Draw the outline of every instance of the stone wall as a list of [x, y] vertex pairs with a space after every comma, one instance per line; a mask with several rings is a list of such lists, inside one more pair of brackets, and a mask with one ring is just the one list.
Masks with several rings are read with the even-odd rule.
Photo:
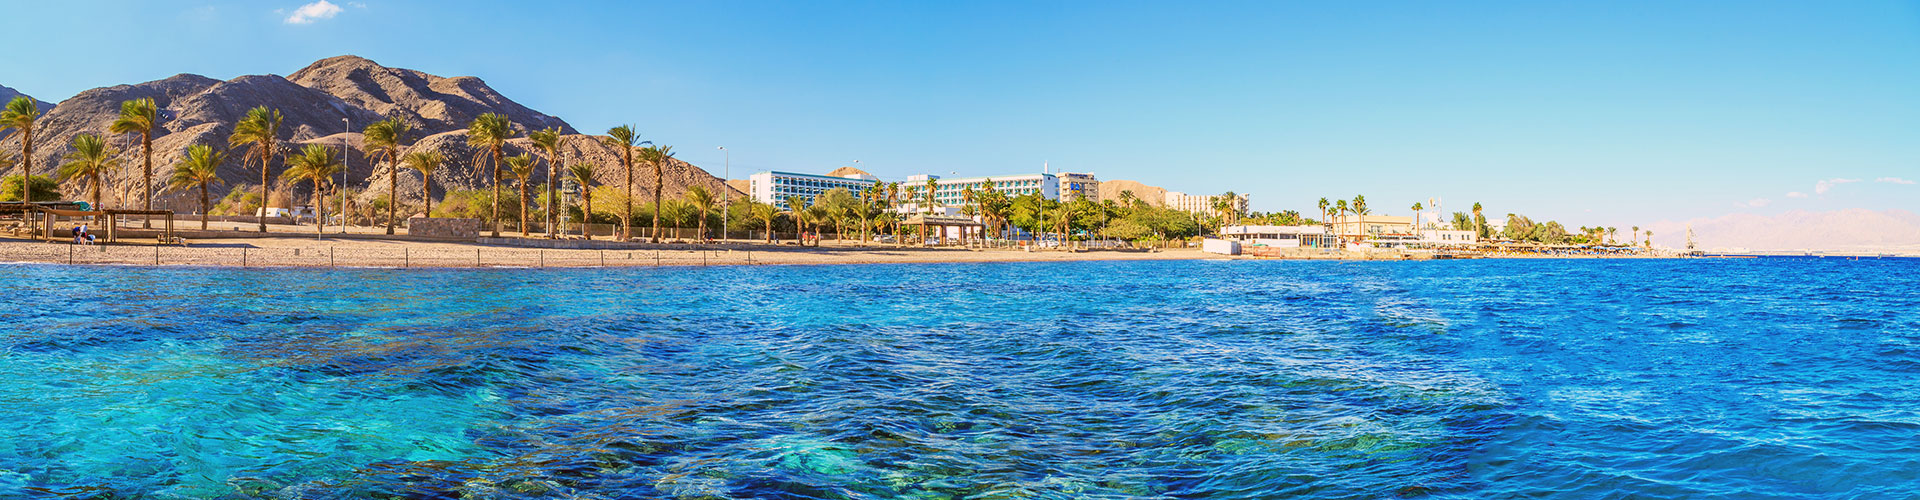
[[419, 238], [473, 240], [478, 238], [482, 225], [480, 219], [468, 218], [439, 218], [415, 217], [408, 219], [408, 235]]

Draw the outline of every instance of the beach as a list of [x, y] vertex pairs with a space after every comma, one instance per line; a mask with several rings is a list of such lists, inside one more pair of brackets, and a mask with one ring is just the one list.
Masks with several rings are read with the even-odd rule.
[[994, 249], [932, 248], [837, 245], [830, 243], [817, 247], [747, 243], [621, 245], [628, 248], [590, 249], [541, 248], [473, 243], [339, 237], [320, 239], [289, 235], [193, 241], [188, 246], [139, 244], [90, 245], [0, 239], [0, 262], [94, 265], [167, 265], [238, 267], [506, 267], [518, 268], [652, 266], [886, 264], [900, 263], [1031, 262], [1175, 260], [1232, 258], [1188, 249], [1124, 251], [1031, 251]]

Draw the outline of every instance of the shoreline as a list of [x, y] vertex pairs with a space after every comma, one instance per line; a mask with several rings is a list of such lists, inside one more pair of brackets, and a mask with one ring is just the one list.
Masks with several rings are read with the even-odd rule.
[[690, 243], [636, 244], [631, 248], [587, 249], [560, 249], [479, 243], [371, 238], [318, 239], [288, 235], [240, 238], [206, 239], [187, 247], [134, 243], [95, 245], [0, 239], [0, 265], [45, 265], [236, 268], [477, 269], [511, 269], [697, 266], [828, 265], [1204, 260], [1291, 261], [1435, 261], [1491, 259], [1649, 259], [1686, 257], [1645, 255], [1625, 256], [1575, 255], [1494, 255], [1449, 259], [1433, 258], [1431, 254], [1396, 252], [1331, 252], [1291, 257], [1263, 257], [1206, 253], [1196, 248], [1141, 250], [1084, 250], [1080, 251], [902, 247], [827, 244], [816, 248], [745, 243], [694, 244]]

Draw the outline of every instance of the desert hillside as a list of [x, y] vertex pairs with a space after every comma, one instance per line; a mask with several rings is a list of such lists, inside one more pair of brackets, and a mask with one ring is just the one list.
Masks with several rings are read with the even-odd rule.
[[[105, 133], [116, 117], [121, 102], [142, 97], [153, 98], [160, 109], [161, 122], [153, 138], [153, 187], [160, 191], [171, 167], [191, 144], [211, 144], [225, 148], [235, 122], [252, 107], [266, 105], [283, 113], [281, 155], [309, 143], [352, 146], [357, 150], [348, 156], [350, 185], [376, 195], [386, 190], [387, 165], [371, 166], [367, 157], [357, 151], [364, 125], [389, 116], [401, 116], [413, 124], [406, 151], [440, 150], [448, 161], [434, 179], [436, 196], [447, 189], [488, 187], [487, 165], [476, 165], [474, 152], [465, 143], [465, 126], [471, 119], [487, 112], [507, 115], [521, 135], [507, 149], [510, 155], [529, 151], [525, 131], [556, 126], [566, 134], [560, 164], [587, 163], [597, 166], [601, 183], [617, 183], [627, 174], [619, 167], [618, 149], [604, 145], [597, 136], [580, 135], [565, 120], [530, 109], [500, 94], [475, 77], [442, 77], [406, 69], [390, 68], [352, 55], [320, 60], [286, 77], [252, 74], [223, 81], [187, 73], [155, 81], [90, 89], [54, 105], [42, 105], [34, 136], [34, 173], [48, 175], [69, 151], [72, 138], [83, 133], [108, 135], [110, 143], [121, 150], [121, 168], [103, 179], [102, 199], [107, 206], [137, 206], [142, 172], [138, 136]], [[678, 160], [666, 168], [666, 194], [674, 197], [695, 183], [725, 190], [725, 183], [694, 166]], [[260, 183], [259, 167], [240, 165], [241, 149], [229, 151], [230, 161], [219, 170], [225, 185], [216, 187], [216, 197], [236, 185]], [[155, 195], [155, 207], [189, 212], [198, 209], [197, 195], [162, 191]], [[419, 176], [404, 168], [400, 177], [403, 200], [418, 197]], [[84, 186], [78, 179], [60, 184], [65, 197], [80, 199]], [[0, 142], [0, 151], [20, 151], [19, 134], [7, 134]], [[651, 188], [651, 171], [638, 166], [635, 173], [637, 185]], [[276, 185], [284, 165], [277, 158], [269, 172]], [[650, 190], [636, 188], [636, 198], [651, 199]], [[544, 160], [535, 179], [545, 182], [547, 170]], [[9, 97], [18, 93], [0, 86], [0, 94]], [[3, 173], [18, 176], [17, 164]]]

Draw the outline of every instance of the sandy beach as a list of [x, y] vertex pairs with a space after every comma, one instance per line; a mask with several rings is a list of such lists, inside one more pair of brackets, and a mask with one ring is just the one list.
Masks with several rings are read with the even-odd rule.
[[552, 249], [456, 242], [436, 242], [381, 239], [300, 237], [289, 235], [193, 241], [189, 246], [159, 246], [147, 244], [75, 245], [64, 242], [0, 240], [0, 262], [53, 263], [59, 264], [260, 267], [546, 267], [880, 264], [891, 263], [1023, 262], [1213, 259], [1232, 258], [1188, 249], [1144, 251], [1033, 251], [826, 245], [814, 247], [736, 243], [639, 245], [620, 249]]

